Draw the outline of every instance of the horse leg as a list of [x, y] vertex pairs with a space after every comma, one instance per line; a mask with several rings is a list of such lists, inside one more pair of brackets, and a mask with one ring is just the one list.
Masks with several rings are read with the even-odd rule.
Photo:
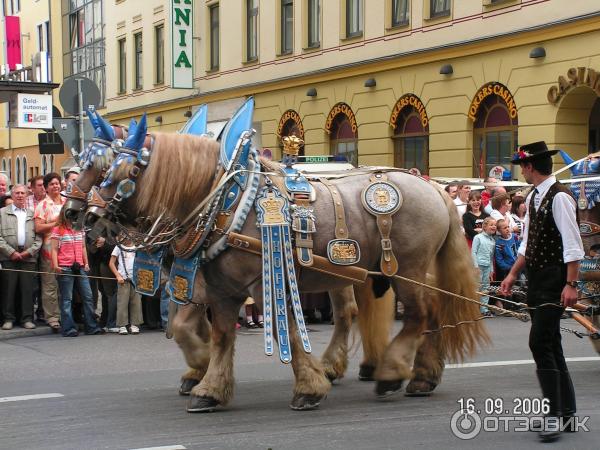
[[[422, 288], [410, 283], [406, 283], [396, 279], [393, 283], [395, 294], [402, 293], [401, 299], [405, 307], [404, 322], [402, 330], [392, 341], [387, 348], [380, 363], [375, 372], [375, 379], [377, 380], [376, 393], [378, 397], [384, 398], [400, 390], [403, 382], [411, 377], [416, 354], [423, 340], [423, 333], [427, 320], [427, 311], [423, 299]], [[421, 281], [422, 275], [408, 274], [407, 277]]]
[[292, 355], [292, 367], [295, 377], [294, 394], [289, 407], [294, 410], [311, 410], [317, 408], [332, 386], [319, 360], [304, 351], [295, 321], [293, 317], [293, 313], [289, 310], [288, 314], [289, 320], [289, 333]]
[[201, 381], [205, 374], [210, 360], [210, 334], [211, 326], [206, 317], [206, 306], [187, 305], [181, 308], [174, 317], [172, 326], [174, 338], [183, 353], [189, 369], [181, 376], [181, 384], [179, 390], [179, 395], [189, 395], [191, 389]]
[[[445, 357], [443, 348], [442, 337], [440, 333], [433, 333], [425, 336], [416, 354], [413, 370], [413, 378], [406, 387], [405, 392], [405, 396], [429, 396], [435, 388], [440, 382], [445, 365], [444, 361]], [[437, 329], [439, 325], [438, 320], [430, 320], [428, 324], [428, 329]]]
[[321, 359], [321, 363], [327, 377], [331, 381], [343, 378], [348, 365], [348, 341], [353, 319], [357, 314], [358, 311], [354, 297], [354, 292], [351, 285], [341, 289], [329, 291], [329, 296], [331, 300], [334, 324], [334, 330], [329, 344]]
[[211, 304], [212, 322], [212, 343], [210, 351], [210, 361], [206, 372], [200, 383], [192, 388], [187, 407], [187, 412], [212, 412], [220, 405], [225, 405], [232, 399], [234, 386], [233, 369], [233, 361], [235, 337], [235, 325], [240, 307], [245, 298], [225, 298]]
[[359, 371], [359, 381], [373, 381], [375, 372], [390, 340], [390, 334], [394, 318], [395, 296], [387, 278], [381, 277], [369, 277], [363, 285], [354, 285], [354, 292], [359, 311], [358, 322], [363, 348], [363, 357]]

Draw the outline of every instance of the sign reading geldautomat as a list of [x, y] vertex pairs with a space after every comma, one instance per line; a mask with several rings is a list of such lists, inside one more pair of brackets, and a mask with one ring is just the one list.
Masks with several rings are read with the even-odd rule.
[[193, 4], [193, 0], [171, 0], [171, 32], [172, 54], [172, 79], [171, 86], [174, 88], [193, 88]]
[[516, 104], [512, 95], [506, 86], [496, 82], [490, 82], [481, 87], [475, 95], [469, 108], [468, 116], [471, 120], [476, 121], [480, 105], [485, 99], [491, 95], [497, 95], [503, 99], [507, 107], [511, 119], [515, 119], [518, 115]]

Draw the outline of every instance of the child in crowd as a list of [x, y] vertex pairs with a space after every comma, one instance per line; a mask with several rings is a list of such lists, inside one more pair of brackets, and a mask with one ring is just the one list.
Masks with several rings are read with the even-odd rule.
[[109, 267], [115, 276], [118, 284], [117, 297], [117, 303], [116, 324], [119, 329], [118, 333], [121, 335], [134, 334], [139, 334], [140, 330], [139, 326], [143, 321], [141, 298], [140, 294], [136, 292], [132, 279], [135, 252], [121, 250], [118, 245], [114, 247], [109, 263]]
[[86, 273], [89, 269], [84, 233], [73, 229], [71, 221], [66, 217], [62, 209], [56, 224], [51, 233], [51, 255], [52, 267], [57, 274], [57, 278], [60, 294], [60, 314], [62, 335], [66, 337], [74, 337], [78, 335], [78, 331], [72, 315], [72, 299], [74, 286], [76, 286], [82, 300], [84, 316], [85, 334], [102, 334], [102, 329], [98, 327], [94, 311], [92, 292]]
[[[518, 238], [515, 234], [511, 232], [509, 224], [506, 220], [501, 219], [497, 221], [497, 228], [499, 235], [496, 240], [495, 254], [496, 268], [496, 280], [501, 281], [505, 278], [516, 261], [519, 244]], [[496, 306], [502, 307], [502, 303], [497, 300]]]
[[[471, 251], [475, 267], [479, 269], [480, 291], [484, 292], [489, 290], [493, 267], [495, 243], [494, 235], [496, 234], [496, 220], [488, 216], [483, 223], [483, 231], [474, 237]], [[489, 303], [489, 296], [483, 294], [480, 299], [482, 304], [480, 308], [482, 315], [487, 316], [492, 315], [486, 305]]]

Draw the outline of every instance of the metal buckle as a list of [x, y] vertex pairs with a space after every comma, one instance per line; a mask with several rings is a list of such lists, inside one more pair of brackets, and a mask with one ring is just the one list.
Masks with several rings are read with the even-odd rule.
[[383, 250], [386, 251], [391, 251], [392, 249], [392, 243], [390, 239], [388, 238], [386, 238], [381, 240], [381, 245]]

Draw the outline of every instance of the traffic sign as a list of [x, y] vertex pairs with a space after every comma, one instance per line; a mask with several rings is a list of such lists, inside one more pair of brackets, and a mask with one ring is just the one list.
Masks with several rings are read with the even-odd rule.
[[[80, 149], [78, 121], [74, 118], [55, 118], [53, 121], [54, 128], [61, 138], [64, 143], [69, 149], [74, 149], [78, 154], [84, 149]], [[84, 141], [86, 144], [93, 138], [95, 130], [88, 119], [84, 119]]]
[[100, 91], [97, 85], [91, 80], [82, 76], [76, 76], [66, 79], [60, 88], [59, 95], [60, 103], [64, 110], [71, 115], [76, 116], [80, 114], [78, 106], [78, 84], [77, 80], [81, 79], [81, 89], [83, 100], [83, 107], [84, 111], [88, 110], [89, 106], [93, 106], [95, 110], [99, 106], [100, 100]]

